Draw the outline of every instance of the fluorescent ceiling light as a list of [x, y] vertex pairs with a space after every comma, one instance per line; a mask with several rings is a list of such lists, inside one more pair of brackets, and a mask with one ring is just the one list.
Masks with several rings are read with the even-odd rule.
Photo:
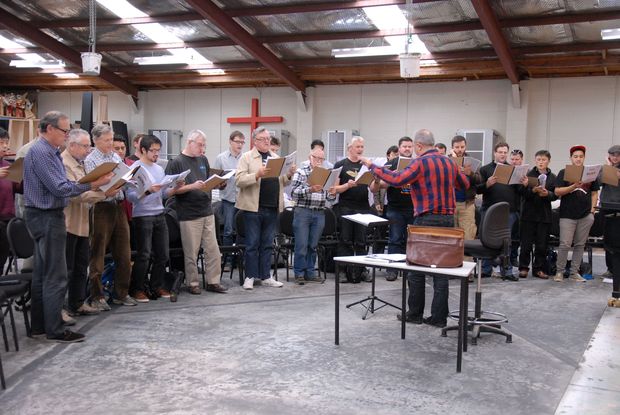
[[202, 70], [197, 70], [198, 73], [202, 75], [224, 75], [225, 73], [225, 71], [221, 69], [200, 69]]
[[[177, 64], [181, 63], [190, 64], [211, 64], [212, 62], [192, 48], [184, 48], [180, 49], [166, 49], [174, 58], [163, 59], [163, 57], [156, 56], [151, 59], [152, 63], [140, 63], [145, 58], [135, 58], [134, 62], [142, 65], [155, 64]], [[184, 41], [172, 33], [162, 25], [158, 23], [147, 23], [145, 24], [136, 24], [130, 25], [135, 29], [151, 40], [159, 44], [173, 44], [171, 43], [183, 44]], [[132, 5], [126, 0], [96, 0], [99, 4], [121, 18], [149, 17], [148, 15]]]
[[138, 57], [134, 58], [134, 63], [141, 65], [154, 65], [177, 64], [184, 64], [188, 61], [183, 57], [179, 57], [172, 55], [163, 55], [159, 56]]
[[[407, 36], [389, 36], [385, 37], [390, 46], [382, 46], [344, 49], [333, 49], [331, 54], [337, 58], [350, 57], [375, 56], [396, 55], [403, 53], [407, 49], [409, 53], [419, 53], [424, 54], [429, 52], [424, 44], [417, 35], [410, 35], [408, 50], [407, 45], [408, 40]], [[365, 14], [379, 30], [387, 32], [407, 28], [408, 22], [402, 10], [396, 5], [389, 6], [369, 7], [363, 8]]]
[[59, 78], [70, 79], [80, 78], [78, 77], [80, 76], [74, 73], [62, 72], [64, 73], [54, 73], [55, 76]]
[[48, 61], [44, 60], [37, 61], [19, 60], [11, 60], [10, 66], [20, 68], [46, 68], [50, 69], [63, 68], [65, 67], [65, 63], [61, 61], [51, 60]]
[[601, 36], [603, 40], [611, 40], [620, 39], [620, 28], [617, 28], [613, 29], [609, 29], [601, 30]]

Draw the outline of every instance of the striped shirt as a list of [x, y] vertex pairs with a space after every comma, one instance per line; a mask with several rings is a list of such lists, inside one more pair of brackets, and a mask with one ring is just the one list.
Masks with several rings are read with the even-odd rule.
[[456, 163], [449, 158], [440, 154], [436, 149], [430, 149], [420, 156], [416, 158], [403, 171], [392, 171], [386, 168], [371, 165], [371, 170], [375, 175], [391, 185], [396, 187], [411, 184], [411, 196], [413, 204], [415, 217], [426, 214], [453, 215], [455, 210], [455, 183], [458, 189], [468, 189], [469, 181], [466, 175], [462, 173]]
[[91, 189], [91, 184], [78, 184], [67, 179], [65, 168], [58, 148], [53, 146], [45, 139], [38, 139], [30, 148], [24, 159], [24, 196], [25, 206], [46, 210], [63, 208], [67, 206], [68, 198], [76, 196]]
[[307, 164], [303, 164], [295, 173], [292, 180], [291, 189], [291, 194], [293, 201], [297, 204], [295, 206], [313, 209], [324, 209], [328, 193], [326, 191], [316, 192], [312, 192], [309, 184], [308, 183], [308, 177], [310, 176], [311, 170], [309, 163]]

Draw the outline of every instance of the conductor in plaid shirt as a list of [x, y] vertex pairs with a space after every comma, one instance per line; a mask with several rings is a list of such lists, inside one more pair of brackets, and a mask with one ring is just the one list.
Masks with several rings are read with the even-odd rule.
[[291, 187], [292, 198], [296, 205], [294, 214], [293, 227], [295, 237], [294, 260], [294, 267], [295, 282], [300, 285], [310, 282], [322, 283], [322, 277], [315, 275], [315, 264], [317, 256], [317, 246], [323, 230], [325, 221], [325, 209], [326, 199], [335, 199], [328, 192], [324, 190], [322, 185], [309, 185], [308, 179], [313, 169], [322, 165], [325, 160], [324, 151], [316, 146], [309, 155], [309, 163], [304, 163], [294, 174]]

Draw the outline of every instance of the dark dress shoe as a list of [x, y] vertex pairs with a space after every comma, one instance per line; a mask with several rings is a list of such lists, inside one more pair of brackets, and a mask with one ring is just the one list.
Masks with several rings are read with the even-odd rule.
[[207, 291], [219, 293], [226, 293], [228, 289], [220, 284], [207, 284], [205, 290]]
[[423, 323], [429, 325], [440, 328], [443, 328], [447, 326], [447, 321], [445, 320], [441, 320], [439, 321], [435, 320], [434, 321], [432, 317], [428, 317], [423, 319]]
[[195, 295], [200, 295], [201, 293], [201, 288], [198, 286], [190, 286], [189, 289], [189, 293]]
[[519, 281], [519, 277], [516, 276], [511, 273], [512, 274], [505, 275], [501, 277], [502, 279], [503, 280], [512, 281], [514, 282]]
[[[418, 324], [422, 324], [423, 320], [422, 316], [415, 316], [411, 314], [407, 313], [406, 314], [406, 320], [404, 320], [408, 323]], [[399, 313], [397, 315], [397, 319], [402, 322], [402, 315], [403, 314]]]

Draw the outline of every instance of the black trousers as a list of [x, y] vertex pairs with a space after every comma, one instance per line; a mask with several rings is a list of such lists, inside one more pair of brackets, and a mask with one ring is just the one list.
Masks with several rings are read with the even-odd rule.
[[534, 257], [532, 267], [533, 274], [543, 270], [546, 260], [548, 240], [551, 224], [522, 220], [520, 225], [521, 237], [521, 250], [519, 258], [519, 270], [529, 270], [532, 249], [534, 246]]
[[68, 279], [67, 285], [68, 291], [68, 310], [75, 312], [83, 304], [86, 296], [87, 274], [87, 270], [89, 258], [89, 237], [81, 237], [67, 232], [66, 247], [66, 256]]
[[10, 252], [10, 249], [7, 234], [7, 230], [8, 220], [0, 220], [0, 275], [4, 275], [4, 266]]
[[[370, 208], [365, 210], [346, 207], [337, 205], [336, 211], [336, 215], [339, 221], [339, 243], [336, 249], [337, 256], [367, 255], [366, 237], [367, 227], [349, 220], [341, 218], [343, 215], [347, 215], [359, 213], [370, 213]], [[350, 265], [346, 267], [347, 278], [350, 280], [359, 280], [361, 274], [365, 267]]]
[[620, 214], [616, 214], [612, 215], [606, 215], [605, 220], [604, 245], [606, 254], [606, 260], [608, 260], [608, 267], [613, 275], [613, 289], [612, 296], [616, 298], [620, 298]]

